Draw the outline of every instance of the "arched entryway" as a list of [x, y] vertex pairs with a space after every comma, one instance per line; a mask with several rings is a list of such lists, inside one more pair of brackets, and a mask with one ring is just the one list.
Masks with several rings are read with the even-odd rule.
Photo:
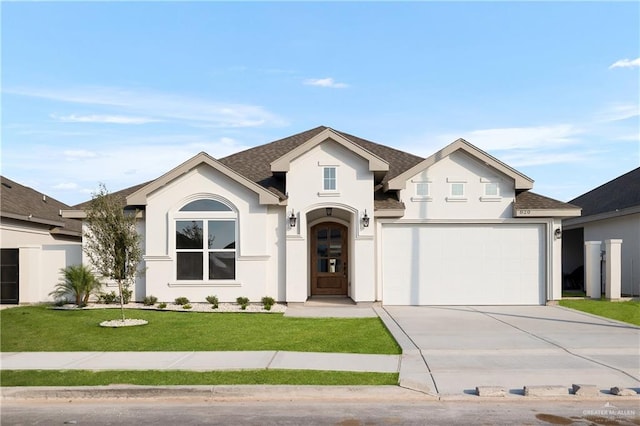
[[318, 295], [348, 296], [348, 254], [349, 242], [347, 226], [334, 222], [323, 222], [310, 227], [310, 242], [311, 296]]

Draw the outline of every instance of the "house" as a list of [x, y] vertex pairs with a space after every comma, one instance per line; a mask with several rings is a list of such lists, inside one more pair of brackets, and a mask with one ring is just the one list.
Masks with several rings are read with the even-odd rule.
[[[561, 297], [561, 243], [558, 237], [562, 218], [577, 216], [580, 208], [532, 193], [533, 180], [460, 138], [428, 158], [423, 158], [322, 126], [217, 160], [202, 152], [151, 182], [122, 191], [128, 207], [143, 211], [140, 227], [144, 240], [144, 275], [136, 281], [135, 299], [151, 294], [167, 302], [183, 295], [193, 301], [203, 301], [207, 295], [217, 295], [221, 301], [232, 301], [240, 295], [255, 301], [266, 295], [287, 303], [301, 303], [316, 295], [347, 297], [358, 303], [380, 301], [390, 305], [541, 304]], [[82, 217], [79, 211], [64, 212], [67, 217]]]
[[622, 239], [621, 264], [621, 290], [623, 295], [632, 296], [640, 296], [640, 166], [570, 201], [570, 203], [580, 206], [582, 210], [582, 217], [569, 218], [563, 221], [563, 274], [574, 281], [568, 280], [565, 286], [583, 288], [584, 246], [585, 241], [602, 241], [613, 239]]
[[0, 194], [1, 304], [34, 303], [50, 300], [49, 294], [59, 281], [61, 268], [82, 263], [81, 220], [62, 218], [60, 212], [71, 207], [30, 188], [24, 186], [5, 177], [0, 177]]

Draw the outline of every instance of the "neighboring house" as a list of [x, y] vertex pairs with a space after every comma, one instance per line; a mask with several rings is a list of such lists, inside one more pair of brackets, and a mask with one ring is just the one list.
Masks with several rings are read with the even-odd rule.
[[610, 239], [622, 239], [621, 272], [621, 287], [622, 295], [633, 296], [640, 296], [640, 167], [639, 167], [576, 198], [570, 202], [582, 208], [582, 216], [563, 220], [563, 274], [569, 278], [565, 284], [566, 288], [575, 287], [582, 289], [584, 285], [582, 272], [584, 268], [584, 241], [604, 241]]
[[60, 269], [70, 265], [80, 264], [82, 260], [81, 224], [79, 220], [63, 218], [59, 214], [63, 210], [71, 207], [32, 189], [21, 185], [5, 177], [1, 177], [0, 196], [1, 290], [1, 304], [33, 303], [51, 300], [49, 294], [58, 282], [60, 277]]
[[[144, 236], [144, 275], [136, 282], [135, 299], [150, 295], [169, 302], [182, 295], [193, 301], [203, 301], [207, 295], [217, 295], [221, 301], [232, 301], [240, 295], [255, 301], [266, 295], [290, 303], [303, 302], [315, 295], [350, 297], [355, 302], [382, 301], [388, 305], [541, 304], [561, 297], [561, 243], [557, 236], [563, 218], [580, 215], [578, 207], [531, 193], [534, 181], [460, 138], [426, 159], [325, 127], [320, 127], [217, 160], [202, 152], [152, 182], [123, 191], [128, 207], [144, 211], [139, 227]], [[66, 217], [82, 217], [81, 211], [64, 212]]]

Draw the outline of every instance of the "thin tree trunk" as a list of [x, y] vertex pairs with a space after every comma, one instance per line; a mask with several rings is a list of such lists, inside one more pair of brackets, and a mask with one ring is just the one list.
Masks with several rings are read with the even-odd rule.
[[122, 281], [120, 280], [118, 280], [119, 291], [120, 297], [120, 303], [122, 318], [123, 323], [125, 320], [124, 306], [123, 293], [123, 288]]

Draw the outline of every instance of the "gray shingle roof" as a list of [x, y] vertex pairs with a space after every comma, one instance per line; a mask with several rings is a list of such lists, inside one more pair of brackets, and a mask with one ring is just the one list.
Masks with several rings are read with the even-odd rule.
[[526, 210], [529, 209], [534, 210], [554, 210], [579, 209], [580, 207], [572, 204], [563, 202], [528, 191], [517, 194], [516, 196], [514, 208]]
[[0, 189], [0, 213], [5, 217], [48, 225], [55, 231], [61, 231], [57, 233], [66, 233], [79, 236], [81, 233], [81, 220], [63, 218], [59, 215], [60, 210], [70, 209], [71, 207], [57, 200], [28, 187], [22, 185], [1, 175], [0, 177], [1, 186]]
[[580, 206], [582, 209], [582, 217], [587, 216], [616, 211], [632, 207], [640, 206], [640, 167], [630, 171], [570, 201], [570, 203]]

